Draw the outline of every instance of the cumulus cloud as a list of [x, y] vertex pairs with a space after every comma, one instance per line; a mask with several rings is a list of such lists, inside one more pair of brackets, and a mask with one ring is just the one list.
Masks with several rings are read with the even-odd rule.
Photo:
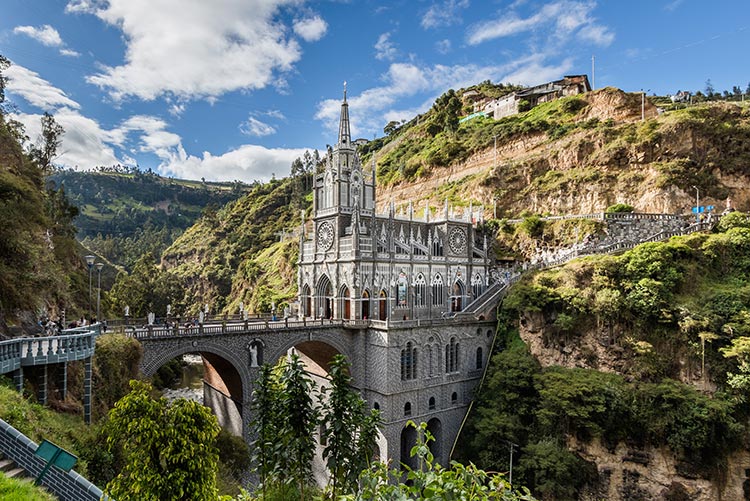
[[522, 17], [512, 10], [499, 18], [478, 23], [469, 28], [467, 35], [467, 42], [471, 45], [476, 45], [499, 38], [510, 36], [529, 31], [547, 29], [552, 40], [558, 41], [577, 33], [579, 38], [601, 45], [609, 45], [614, 39], [614, 35], [608, 28], [598, 24], [591, 14], [597, 4], [592, 1], [583, 1], [563, 0], [556, 2], [552, 2], [545, 5], [533, 15]]
[[469, 6], [469, 0], [446, 0], [442, 2], [433, 3], [421, 19], [421, 25], [424, 29], [428, 29], [448, 26], [460, 23], [461, 19], [459, 11]]
[[245, 135], [261, 137], [271, 135], [276, 133], [276, 129], [272, 126], [261, 121], [252, 116], [250, 116], [247, 121], [243, 122], [240, 126], [240, 131]]
[[177, 149], [169, 160], [163, 164], [160, 169], [162, 173], [180, 178], [195, 179], [203, 178], [219, 181], [241, 180], [245, 181], [260, 180], [265, 181], [270, 180], [273, 175], [280, 177], [289, 175], [291, 163], [297, 158], [302, 156], [306, 149], [296, 149], [267, 148], [258, 145], [244, 145], [218, 156], [213, 155], [209, 152], [203, 152], [202, 156], [187, 155], [182, 148]]
[[301, 5], [304, 0], [216, 0], [209, 2], [201, 0], [181, 1], [177, 9], [173, 0], [110, 0], [106, 2], [91, 0], [72, 0], [67, 7], [67, 12], [93, 14], [106, 23], [122, 31], [126, 48], [123, 65], [105, 66], [101, 71], [87, 77], [87, 81], [104, 89], [117, 101], [132, 96], [148, 101], [164, 95], [187, 99], [215, 98], [229, 91], [261, 89], [283, 79], [283, 74], [292, 70], [301, 57], [301, 49], [294, 33], [308, 41], [319, 39], [328, 27], [320, 17], [309, 17], [299, 21], [292, 27], [286, 25], [282, 15], [286, 8]]
[[293, 27], [294, 32], [303, 39], [308, 42], [313, 42], [321, 39], [326, 33], [328, 25], [323, 19], [318, 16], [308, 18], [295, 21]]
[[45, 25], [40, 27], [26, 26], [16, 26], [13, 31], [16, 34], [22, 34], [30, 37], [36, 40], [45, 46], [54, 47], [59, 47], [64, 45], [61, 37], [56, 29], [49, 25]]
[[7, 89], [9, 92], [20, 96], [31, 105], [46, 111], [60, 107], [67, 107], [76, 109], [81, 108], [79, 104], [71, 99], [60, 89], [54, 86], [48, 81], [44, 79], [37, 73], [17, 64], [13, 64], [5, 71], [5, 75], [8, 79]]
[[398, 51], [390, 38], [391, 34], [389, 31], [380, 35], [374, 47], [376, 52], [375, 57], [379, 60], [387, 60], [391, 61], [395, 59], [398, 53]]
[[[54, 164], [72, 168], [78, 168], [88, 170], [100, 165], [113, 165], [121, 162], [117, 157], [111, 145], [107, 144], [110, 138], [109, 133], [101, 128], [97, 122], [80, 114], [77, 110], [64, 107], [55, 111], [55, 120], [66, 130], [61, 138], [62, 143], [58, 151], [58, 156], [53, 160]], [[24, 125], [27, 134], [33, 143], [41, 134], [41, 114], [19, 114], [12, 116]]]
[[29, 37], [48, 47], [54, 47], [58, 48], [61, 55], [69, 57], [76, 57], [81, 56], [77, 51], [67, 48], [58, 31], [50, 25], [44, 25], [40, 27], [28, 26], [18, 26], [13, 29], [13, 34], [21, 34]]
[[[359, 136], [382, 133], [382, 126], [392, 120], [398, 121], [412, 118], [417, 114], [427, 111], [439, 95], [447, 89], [466, 87], [479, 81], [488, 80], [508, 82], [527, 85], [537, 84], [561, 76], [572, 68], [572, 62], [568, 59], [557, 65], [546, 64], [544, 54], [534, 54], [502, 65], [492, 66], [482, 66], [473, 64], [461, 65], [445, 65], [421, 66], [414, 63], [393, 63], [382, 77], [384, 85], [366, 89], [358, 95], [350, 94], [348, 100], [351, 119], [352, 134]], [[327, 129], [332, 132], [337, 130], [341, 102], [337, 99], [327, 99], [318, 103], [316, 118], [322, 121]], [[398, 105], [405, 98], [415, 97], [425, 96], [421, 105], [404, 109]]]

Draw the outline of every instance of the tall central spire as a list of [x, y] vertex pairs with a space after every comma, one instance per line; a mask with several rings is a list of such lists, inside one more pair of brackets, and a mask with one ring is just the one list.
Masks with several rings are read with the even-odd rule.
[[351, 142], [351, 137], [349, 119], [348, 106], [346, 92], [346, 82], [344, 82], [344, 88], [343, 101], [341, 107], [339, 134], [338, 143], [339, 141], [339, 146], [349, 146]]

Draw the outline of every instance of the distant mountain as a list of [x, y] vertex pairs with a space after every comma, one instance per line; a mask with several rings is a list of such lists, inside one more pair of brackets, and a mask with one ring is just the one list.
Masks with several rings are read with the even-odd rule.
[[80, 208], [81, 213], [76, 220], [78, 235], [86, 247], [116, 264], [129, 268], [144, 252], [152, 252], [158, 255], [179, 235], [196, 221], [205, 210], [215, 210], [251, 191], [251, 186], [239, 182], [229, 183], [217, 183], [182, 180], [162, 177], [150, 171], [104, 169], [100, 171], [79, 171], [68, 170], [58, 171], [49, 176], [48, 183], [62, 187], [72, 203]]

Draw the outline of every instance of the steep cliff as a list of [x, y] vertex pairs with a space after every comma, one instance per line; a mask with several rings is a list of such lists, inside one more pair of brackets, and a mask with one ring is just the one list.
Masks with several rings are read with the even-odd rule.
[[[401, 165], [400, 176], [382, 176], [386, 181], [396, 179], [379, 190], [379, 204], [415, 202], [427, 199], [438, 205], [447, 197], [456, 205], [484, 204], [486, 216], [492, 214], [495, 200], [500, 216], [515, 217], [523, 211], [557, 214], [598, 212], [615, 203], [629, 203], [642, 212], [686, 212], [695, 203], [694, 185], [700, 190], [701, 202], [723, 208], [728, 195], [738, 207], [750, 206], [750, 169], [750, 108], [739, 103], [709, 103], [659, 114], [647, 99], [642, 122], [640, 94], [628, 94], [613, 88], [605, 89], [540, 105], [528, 112], [496, 121], [479, 119], [461, 124], [454, 134], [441, 133], [429, 141], [430, 145], [444, 143], [458, 152], [453, 158], [459, 159], [441, 167], [429, 162], [429, 146], [417, 152], [403, 148], [401, 144], [425, 140], [417, 125], [407, 130], [377, 153], [379, 174], [385, 170], [382, 166]], [[401, 149], [400, 157], [392, 158]]]

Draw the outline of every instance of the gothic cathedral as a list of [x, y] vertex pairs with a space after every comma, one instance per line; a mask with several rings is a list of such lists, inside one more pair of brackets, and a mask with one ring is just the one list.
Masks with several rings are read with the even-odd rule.
[[415, 430], [405, 427], [406, 421], [426, 422], [436, 439], [432, 446], [434, 455], [445, 465], [476, 386], [481, 378], [494, 337], [495, 318], [467, 314], [489, 288], [491, 264], [486, 237], [477, 230], [471, 208], [457, 217], [446, 203], [436, 214], [426, 205], [421, 215], [416, 214], [413, 205], [397, 214], [392, 202], [386, 214], [377, 214], [375, 166], [364, 170], [351, 137], [348, 106], [345, 89], [340, 116], [338, 142], [327, 154], [323, 171], [315, 174], [312, 219], [301, 236], [298, 275], [300, 314], [307, 318], [344, 320], [360, 326], [361, 347], [353, 364], [364, 368], [354, 373], [356, 385], [373, 407], [380, 409], [384, 422], [379, 446], [381, 456], [409, 464], [409, 451], [415, 440]]

